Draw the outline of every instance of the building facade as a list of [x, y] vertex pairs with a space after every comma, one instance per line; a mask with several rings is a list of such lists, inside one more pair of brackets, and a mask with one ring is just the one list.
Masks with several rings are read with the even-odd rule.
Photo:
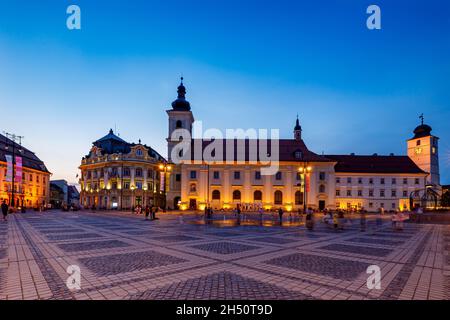
[[[33, 152], [9, 139], [5, 136], [0, 134], [0, 202], [5, 201], [11, 205], [14, 203], [14, 207], [21, 208], [34, 208], [36, 209], [44, 207], [49, 203], [50, 195], [50, 173], [44, 163]], [[13, 185], [12, 181], [7, 181], [7, 155], [12, 156], [21, 157], [22, 163], [22, 176], [19, 182], [15, 177], [13, 193]]]
[[[194, 118], [190, 104], [186, 99], [186, 89], [182, 81], [178, 89], [178, 97], [172, 104], [172, 108], [168, 110], [168, 161], [174, 160], [172, 155], [180, 153], [181, 161], [174, 166], [170, 181], [167, 197], [168, 205], [180, 209], [202, 209], [208, 205], [215, 209], [232, 209], [238, 207], [250, 210], [283, 208], [288, 211], [301, 209], [307, 207], [319, 210], [328, 209], [338, 209], [378, 211], [383, 210], [409, 210], [413, 204], [410, 201], [411, 195], [425, 189], [428, 183], [439, 184], [439, 172], [437, 146], [437, 138], [431, 135], [431, 127], [422, 124], [414, 130], [415, 136], [408, 141], [408, 156], [384, 156], [378, 155], [364, 156], [352, 154], [348, 155], [319, 155], [309, 150], [302, 138], [302, 130], [298, 118], [295, 124], [293, 138], [279, 140], [279, 170], [271, 175], [261, 175], [262, 170], [268, 165], [261, 159], [252, 160], [252, 150], [259, 152], [260, 141], [247, 139], [230, 141], [225, 139], [198, 140], [193, 138], [190, 142], [190, 150], [184, 151], [174, 150], [183, 140], [177, 136], [180, 128], [192, 132]], [[204, 158], [204, 151], [222, 154], [227, 161], [212, 161]], [[419, 145], [422, 145], [422, 153], [410, 152]], [[268, 140], [268, 155], [273, 142]], [[251, 143], [257, 146], [253, 150]], [[244, 152], [238, 145], [244, 146]]]
[[131, 209], [138, 205], [144, 206], [149, 205], [165, 206], [164, 190], [161, 186], [161, 173], [158, 166], [166, 162], [162, 156], [150, 147], [140, 144], [129, 143], [115, 135], [112, 128], [106, 136], [94, 142], [89, 154], [82, 159], [80, 167], [81, 177], [79, 182], [81, 187], [80, 198], [81, 205], [87, 208], [112, 209]]

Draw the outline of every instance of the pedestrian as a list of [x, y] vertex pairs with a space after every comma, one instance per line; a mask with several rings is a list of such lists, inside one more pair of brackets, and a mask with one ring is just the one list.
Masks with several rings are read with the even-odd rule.
[[305, 220], [306, 226], [308, 230], [313, 230], [314, 225], [313, 216], [311, 212], [308, 212], [306, 215]]
[[340, 230], [343, 230], [344, 228], [345, 218], [343, 210], [342, 212], [341, 210], [338, 214], [338, 225]]
[[383, 213], [381, 213], [377, 215], [376, 219], [376, 223], [377, 229], [381, 229], [382, 225], [382, 219], [381, 214]]
[[279, 208], [278, 210], [279, 220], [281, 224], [282, 222], [283, 213], [284, 213], [282, 208]]
[[366, 215], [364, 211], [361, 211], [360, 216], [360, 231], [363, 232], [366, 230]]
[[338, 228], [338, 215], [339, 214], [335, 213], [333, 215], [333, 225], [335, 230], [339, 229]]
[[150, 214], [151, 209], [150, 208], [148, 205], [146, 205], [145, 210], [145, 220], [148, 220], [148, 218]]
[[9, 207], [6, 202], [5, 200], [4, 200], [1, 206], [1, 210], [3, 215], [3, 220], [6, 221], [7, 221], [7, 218]]

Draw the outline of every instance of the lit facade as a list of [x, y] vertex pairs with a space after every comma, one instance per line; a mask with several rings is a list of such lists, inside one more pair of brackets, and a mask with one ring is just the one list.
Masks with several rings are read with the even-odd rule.
[[94, 142], [89, 154], [83, 158], [80, 166], [81, 174], [80, 183], [81, 187], [80, 198], [81, 205], [87, 208], [110, 209], [130, 209], [138, 205], [145, 206], [150, 205], [164, 206], [164, 188], [161, 188], [161, 181], [160, 164], [165, 162], [164, 158], [151, 148], [140, 143], [136, 144], [129, 143], [116, 136], [111, 129], [108, 135]]
[[[294, 130], [293, 139], [280, 139], [280, 159], [278, 172], [269, 176], [261, 175], [261, 168], [268, 166], [259, 162], [241, 161], [218, 163], [195, 158], [192, 150], [184, 155], [182, 161], [174, 167], [167, 199], [169, 207], [183, 209], [202, 209], [208, 204], [215, 209], [233, 209], [239, 206], [245, 210], [270, 209], [283, 208], [288, 211], [309, 207], [315, 209], [344, 209], [353, 210], [364, 209], [369, 211], [392, 210], [410, 210], [410, 194], [425, 189], [426, 181], [435, 181], [438, 174], [437, 151], [432, 155], [423, 153], [421, 159], [405, 156], [381, 156], [375, 154], [371, 156], [347, 155], [318, 155], [308, 149], [302, 138], [302, 130], [298, 118]], [[169, 126], [168, 139], [168, 157], [171, 162], [172, 149], [181, 141], [172, 133], [180, 127], [191, 132], [194, 119], [189, 102], [185, 98], [186, 90], [182, 82], [178, 88], [178, 97], [172, 104], [172, 108], [167, 110]], [[192, 149], [199, 142], [203, 151], [211, 142], [192, 140]], [[222, 151], [226, 149], [229, 141], [224, 139]], [[413, 139], [408, 141], [408, 145], [418, 143]], [[245, 159], [249, 159], [247, 153]]]
[[[15, 207], [36, 208], [40, 208], [44, 207], [49, 203], [50, 193], [50, 173], [43, 162], [31, 151], [15, 143], [15, 155], [22, 157], [22, 182], [14, 182], [14, 199]], [[12, 182], [6, 182], [7, 164], [5, 155], [12, 154], [12, 146], [13, 142], [5, 136], [0, 135], [0, 202], [7, 201], [10, 205], [12, 202]]]

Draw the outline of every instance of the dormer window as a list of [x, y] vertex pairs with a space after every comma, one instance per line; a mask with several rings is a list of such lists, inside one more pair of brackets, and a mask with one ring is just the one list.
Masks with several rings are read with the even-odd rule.
[[421, 144], [421, 140], [417, 140], [416, 142], [416, 146], [420, 146]]
[[295, 151], [295, 154], [294, 155], [296, 159], [301, 159], [302, 157], [302, 152], [300, 151]]
[[142, 149], [138, 149], [136, 152], [137, 157], [138, 156], [142, 156], [143, 154], [143, 153]]

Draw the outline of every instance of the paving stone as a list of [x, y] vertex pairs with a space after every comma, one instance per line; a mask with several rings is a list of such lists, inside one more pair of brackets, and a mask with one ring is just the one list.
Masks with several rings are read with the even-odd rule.
[[170, 265], [185, 262], [185, 260], [165, 254], [160, 253], [153, 251], [146, 251], [142, 252], [137, 252], [94, 257], [78, 259], [79, 261], [91, 271], [100, 276], [114, 275], [129, 272], [151, 268]]
[[264, 262], [266, 264], [278, 266], [301, 271], [344, 280], [352, 280], [358, 277], [361, 273], [365, 272], [370, 264], [362, 262], [315, 255], [297, 253], [269, 260]]

